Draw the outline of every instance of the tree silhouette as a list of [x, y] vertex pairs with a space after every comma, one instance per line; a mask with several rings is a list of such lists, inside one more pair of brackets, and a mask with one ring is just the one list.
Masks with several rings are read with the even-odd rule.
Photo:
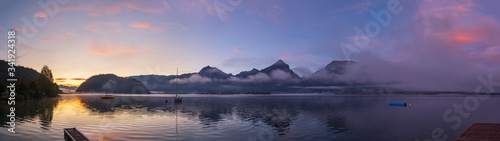
[[6, 85], [2, 82], [0, 82], [0, 93], [4, 93], [2, 92], [6, 91]]
[[31, 98], [38, 98], [42, 97], [41, 93], [40, 92], [38, 82], [34, 80], [32, 80], [28, 83], [28, 87], [29, 95]]
[[44, 95], [45, 95], [49, 97], [53, 97], [57, 96], [58, 92], [58, 87], [56, 83], [54, 83], [54, 81], [53, 76], [51, 71], [47, 65], [44, 65], [39, 76], [37, 80], [38, 81], [39, 89], [43, 96]]
[[51, 82], [55, 81], [53, 80], [53, 76], [51, 71], [47, 65], [44, 65], [42, 69], [40, 74], [44, 76]]

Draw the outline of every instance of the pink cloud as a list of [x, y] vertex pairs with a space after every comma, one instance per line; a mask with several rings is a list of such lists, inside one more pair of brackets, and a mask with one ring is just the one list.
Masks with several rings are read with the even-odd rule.
[[28, 28], [20, 29], [22, 28], [14, 28], [13, 31], [18, 31], [27, 32], [34, 31], [32, 29]]
[[169, 22], [171, 23], [163, 24], [165, 25], [161, 28], [168, 29], [172, 29], [177, 28], [181, 29], [185, 31], [190, 31], [190, 29], [186, 27], [179, 23], [173, 22]]
[[93, 44], [91, 45], [87, 45], [87, 46], [86, 50], [92, 53], [93, 54], [108, 56], [116, 54], [130, 53], [134, 53], [136, 51], [130, 48], [122, 48], [109, 46], [107, 45]]
[[435, 36], [450, 45], [448, 47], [458, 50], [463, 50], [473, 48], [480, 48], [489, 46], [494, 45], [498, 45], [500, 44], [493, 42], [500, 39], [500, 29], [492, 27], [484, 26], [476, 26], [466, 25], [468, 26], [458, 25], [460, 26], [455, 26], [449, 29], [434, 33]]
[[146, 28], [154, 30], [155, 28], [151, 25], [148, 23], [136, 23], [134, 24], [130, 24], [131, 27], [140, 28]]
[[130, 27], [139, 28], [144, 28], [153, 30], [158, 31], [173, 29], [181, 29], [185, 31], [190, 31], [189, 28], [186, 27], [179, 23], [173, 22], [169, 22], [171, 23], [161, 24], [161, 25], [157, 27], [152, 25], [148, 23], [136, 23], [130, 24]]
[[113, 27], [118, 30], [117, 26], [120, 24], [116, 22], [95, 22], [93, 23], [92, 23], [86, 26], [86, 29], [89, 31], [98, 32], [100, 31], [99, 26], [108, 26]]
[[236, 45], [233, 49], [237, 52], [242, 52], [242, 49], [237, 46]]
[[104, 41], [102, 42], [98, 42], [90, 44], [85, 45], [85, 50], [90, 53], [96, 55], [108, 56], [117, 55], [122, 55], [133, 56], [137, 55], [140, 56], [148, 53], [144, 53], [150, 49], [146, 47], [131, 46], [129, 45], [123, 45], [119, 42], [111, 41]]
[[66, 34], [74, 36], [78, 36], [76, 34], [69, 32], [65, 32]]
[[64, 40], [68, 38], [65, 36], [63, 35], [65, 34], [61, 34], [61, 35], [50, 37], [40, 38], [40, 40], [45, 41], [51, 41], [56, 39], [60, 39]]
[[113, 15], [120, 12], [124, 11], [128, 11], [135, 10], [148, 13], [159, 14], [165, 14], [165, 11], [171, 11], [172, 9], [169, 4], [165, 1], [149, 1], [147, 2], [131, 0], [123, 0], [125, 1], [107, 2], [97, 1], [77, 3], [65, 5], [61, 8], [62, 11], [67, 10], [78, 10], [90, 12], [89, 15], [94, 16], [98, 16], [98, 13], [103, 13], [109, 15]]
[[415, 1], [420, 4], [414, 13], [410, 12], [406, 13], [412, 15], [397, 15], [400, 16], [412, 16], [413, 21], [407, 25], [401, 24], [395, 25], [382, 32], [397, 29], [398, 31], [372, 38], [372, 44], [383, 43], [381, 46], [369, 51], [364, 51], [358, 54], [356, 60], [362, 64], [366, 64], [367, 68], [357, 68], [357, 70], [365, 70], [360, 74], [352, 75], [354, 77], [362, 76], [361, 74], [367, 75], [368, 80], [375, 82], [400, 82], [405, 85], [396, 86], [401, 88], [417, 90], [454, 90], [473, 91], [478, 82], [478, 76], [499, 70], [500, 57], [500, 20], [492, 15], [484, 14], [484, 10], [479, 7], [474, 3], [475, 1], [464, 0], [462, 1]]
[[[484, 14], [481, 11], [481, 7], [477, 6], [474, 1], [466, 0], [464, 1], [455, 2], [441, 1], [427, 1], [423, 2], [417, 16], [422, 21], [423, 35], [426, 38], [440, 39], [444, 45], [442, 46], [462, 55], [471, 59], [480, 60], [487, 62], [491, 62], [491, 52], [497, 53], [494, 48], [500, 45], [497, 41], [500, 40], [500, 28], [498, 24], [500, 20]], [[477, 52], [483, 52], [481, 53], [475, 53]]]
[[95, 13], [90, 13], [87, 15], [92, 16], [99, 16], [99, 14]]
[[449, 2], [445, 1], [431, 1], [427, 0], [423, 3], [427, 5], [426, 6], [430, 5], [434, 5], [426, 9], [433, 12], [443, 12], [447, 11], [462, 12], [470, 12], [474, 10], [476, 8], [480, 8], [476, 3], [475, 5], [474, 1], [466, 0]]
[[174, 29], [180, 29], [186, 31], [190, 31], [189, 28], [186, 27], [179, 23], [173, 22], [169, 22], [171, 23], [161, 24], [158, 26], [154, 26], [148, 23], [134, 23], [129, 25], [130, 27], [139, 28], [152, 29], [150, 30], [158, 31]]
[[39, 13], [35, 13], [34, 16], [38, 18], [42, 18], [47, 17], [47, 16], [45, 12], [37, 12]]
[[53, 39], [48, 37], [46, 38], [42, 38], [39, 40], [46, 41], [51, 41]]
[[123, 3], [123, 7], [124, 6], [128, 8], [133, 9], [144, 12], [158, 14], [164, 14], [164, 11], [171, 11], [172, 9], [169, 4], [165, 1], [164, 0], [162, 4], [157, 3], [158, 5], [153, 4], [146, 2], [131, 2]]

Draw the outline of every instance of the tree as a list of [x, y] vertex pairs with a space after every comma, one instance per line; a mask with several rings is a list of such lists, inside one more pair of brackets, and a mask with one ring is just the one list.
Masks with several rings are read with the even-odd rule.
[[34, 80], [31, 80], [28, 84], [29, 97], [34, 98], [41, 98], [42, 96], [40, 92], [38, 82]]
[[51, 71], [47, 65], [44, 65], [42, 69], [40, 74], [44, 76], [48, 79], [49, 79], [50, 82], [54, 82], [53, 76]]
[[16, 84], [16, 99], [19, 100], [23, 100], [25, 98], [29, 97], [28, 94], [29, 96], [28, 92], [28, 88], [26, 84], [22, 79], [20, 82], [19, 80]]
[[0, 82], [0, 93], [4, 93], [2, 92], [6, 91], [6, 85], [2, 82]]
[[45, 64], [42, 69], [40, 74], [37, 80], [38, 82], [39, 89], [43, 96], [44, 95], [45, 95], [49, 97], [53, 97], [57, 96], [58, 92], [59, 91], [56, 83], [54, 83], [54, 81], [51, 70]]

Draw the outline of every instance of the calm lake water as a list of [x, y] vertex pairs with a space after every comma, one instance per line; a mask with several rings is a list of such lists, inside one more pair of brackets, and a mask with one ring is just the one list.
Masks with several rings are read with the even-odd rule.
[[[185, 102], [178, 104], [173, 103], [172, 95], [116, 95], [114, 100], [100, 100], [99, 95], [85, 94], [72, 94], [50, 99], [23, 101], [18, 101], [16, 108], [16, 135], [7, 131], [7, 123], [8, 105], [0, 102], [0, 119], [3, 123], [0, 129], [0, 140], [63, 140], [63, 128], [70, 128], [75, 127], [92, 140], [219, 140], [237, 141], [280, 140], [404, 140], [411, 141], [429, 139], [434, 128], [441, 128], [449, 140], [454, 140], [474, 122], [500, 123], [500, 96], [491, 96], [485, 100], [480, 100], [477, 109], [473, 110], [467, 118], [461, 118], [462, 122], [456, 130], [452, 129], [453, 123], [443, 121], [443, 114], [448, 109], [453, 109], [454, 104], [463, 104], [467, 96], [455, 95], [418, 95], [414, 96], [402, 95], [337, 95], [313, 94], [247, 95], [183, 95]], [[406, 102], [411, 103], [412, 107], [396, 107], [388, 106], [387, 102]], [[452, 112], [450, 117], [459, 115]], [[475, 103], [468, 101], [470, 105]]]

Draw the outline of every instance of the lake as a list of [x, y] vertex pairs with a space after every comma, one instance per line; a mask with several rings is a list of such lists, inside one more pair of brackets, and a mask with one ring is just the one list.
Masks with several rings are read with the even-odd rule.
[[[16, 110], [16, 134], [7, 132], [7, 123], [8, 105], [0, 102], [0, 119], [3, 123], [0, 133], [0, 140], [63, 140], [63, 128], [70, 128], [75, 127], [92, 140], [216, 140], [221, 141], [296, 140], [406, 140], [411, 141], [428, 139], [432, 137], [431, 133], [437, 128], [450, 140], [454, 140], [473, 123], [479, 122], [490, 123], [500, 123], [500, 112], [496, 108], [500, 107], [500, 96], [491, 96], [485, 99], [478, 100], [466, 95], [346, 95], [324, 94], [287, 94], [265, 95], [205, 95], [193, 94], [183, 95], [184, 102], [173, 104], [173, 95], [163, 94], [139, 95], [114, 95], [116, 99], [108, 100], [101, 100], [99, 94], [67, 94], [57, 98], [23, 101], [17, 101]], [[466, 117], [461, 117], [459, 113], [453, 112], [446, 116], [455, 120], [446, 120], [442, 117], [448, 109], [455, 110], [454, 106], [463, 106], [465, 101], [465, 109], [462, 113]], [[389, 106], [388, 102], [410, 102], [413, 106], [401, 107]], [[458, 117], [462, 122], [453, 128]]]

